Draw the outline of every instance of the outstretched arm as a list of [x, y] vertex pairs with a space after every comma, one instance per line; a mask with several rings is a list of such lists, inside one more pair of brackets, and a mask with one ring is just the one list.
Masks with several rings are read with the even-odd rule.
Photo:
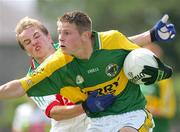
[[95, 92], [90, 93], [86, 100], [82, 104], [74, 105], [70, 102], [63, 106], [60, 100], [56, 100], [51, 103], [46, 109], [46, 114], [47, 116], [52, 118], [58, 121], [60, 120], [72, 118], [82, 114], [82, 113], [86, 112], [86, 114], [103, 111], [107, 108], [115, 101], [116, 97], [114, 95], [110, 94], [99, 96], [97, 91], [93, 91]]
[[136, 35], [129, 37], [127, 38], [130, 40], [134, 43], [142, 47], [147, 44], [148, 44], [152, 42], [151, 40], [150, 31], [146, 31], [146, 32]]
[[40, 99], [40, 104], [35, 96], [34, 98], [33, 96], [33, 99], [44, 112], [45, 112], [46, 116], [47, 116], [56, 120], [57, 121], [63, 120], [65, 119], [69, 119], [80, 115], [85, 112], [84, 111], [81, 105], [81, 104], [76, 105], [76, 104], [73, 103], [68, 99], [64, 97], [59, 94], [55, 94], [57, 95], [52, 95], [40, 97], [44, 99]]
[[21, 97], [21, 96], [25, 95], [25, 93], [24, 89], [23, 89], [21, 84], [19, 80], [14, 80], [12, 81], [11, 81], [5, 84], [0, 86], [0, 99], [8, 99], [12, 98]]
[[61, 106], [55, 106], [51, 109], [50, 113], [50, 117], [56, 120], [57, 121], [61, 120], [68, 119], [81, 115], [83, 112], [84, 114], [84, 111], [81, 104], [77, 105], [73, 105]]

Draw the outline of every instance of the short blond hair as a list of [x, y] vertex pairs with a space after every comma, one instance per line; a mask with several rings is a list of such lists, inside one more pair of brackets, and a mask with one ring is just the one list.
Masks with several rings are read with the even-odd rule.
[[31, 27], [36, 27], [40, 29], [45, 35], [48, 35], [48, 31], [46, 27], [39, 21], [35, 19], [30, 18], [26, 16], [27, 17], [22, 18], [17, 24], [15, 29], [16, 37], [17, 40], [20, 47], [24, 50], [24, 47], [21, 43], [19, 39], [19, 36], [23, 31], [24, 30]]

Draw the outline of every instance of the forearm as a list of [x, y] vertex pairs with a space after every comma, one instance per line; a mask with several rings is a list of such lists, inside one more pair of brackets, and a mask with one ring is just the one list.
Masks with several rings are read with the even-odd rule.
[[0, 86], [0, 99], [8, 99], [13, 98], [20, 97], [24, 95], [25, 95], [25, 91], [23, 89], [19, 80], [14, 80], [12, 81], [11, 81], [5, 84]]
[[133, 36], [127, 38], [130, 40], [134, 43], [142, 47], [145, 45], [149, 44], [150, 43], [151, 43], [150, 31], [146, 31], [146, 32]]
[[84, 114], [84, 111], [81, 104], [77, 105], [73, 105], [65, 106], [55, 106], [51, 109], [50, 113], [50, 117], [58, 121], [66, 119], [68, 119], [81, 115], [83, 112]]

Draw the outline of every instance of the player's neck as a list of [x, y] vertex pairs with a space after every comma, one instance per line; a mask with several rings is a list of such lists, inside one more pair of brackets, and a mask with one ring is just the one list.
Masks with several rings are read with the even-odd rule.
[[75, 54], [76, 58], [81, 59], [88, 59], [86, 60], [90, 59], [91, 56], [93, 51], [94, 41], [91, 39], [90, 38], [88, 42], [87, 40], [87, 42], [83, 44], [82, 48], [76, 55]]

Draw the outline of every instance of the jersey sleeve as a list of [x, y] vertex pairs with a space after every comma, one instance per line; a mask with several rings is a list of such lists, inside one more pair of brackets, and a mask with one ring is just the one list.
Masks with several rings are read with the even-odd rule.
[[141, 47], [138, 46], [138, 45], [132, 42], [124, 35], [120, 32], [116, 30], [112, 30], [105, 32], [101, 32], [100, 34], [100, 38], [102, 49], [116, 49], [129, 50], [133, 50]]
[[[46, 87], [46, 89], [51, 88], [56, 89], [54, 88], [59, 88], [59, 87], [52, 84], [53, 80], [51, 80], [51, 77], [55, 71], [56, 71], [67, 64], [68, 63], [72, 61], [73, 57], [69, 56], [66, 56], [59, 51], [61, 50], [57, 50], [54, 54], [50, 56], [35, 70], [32, 74], [25, 77], [21, 79], [20, 80], [21, 84], [23, 88], [26, 92], [31, 89], [33, 88], [40, 89], [43, 87]], [[61, 78], [61, 75], [58, 76]]]

